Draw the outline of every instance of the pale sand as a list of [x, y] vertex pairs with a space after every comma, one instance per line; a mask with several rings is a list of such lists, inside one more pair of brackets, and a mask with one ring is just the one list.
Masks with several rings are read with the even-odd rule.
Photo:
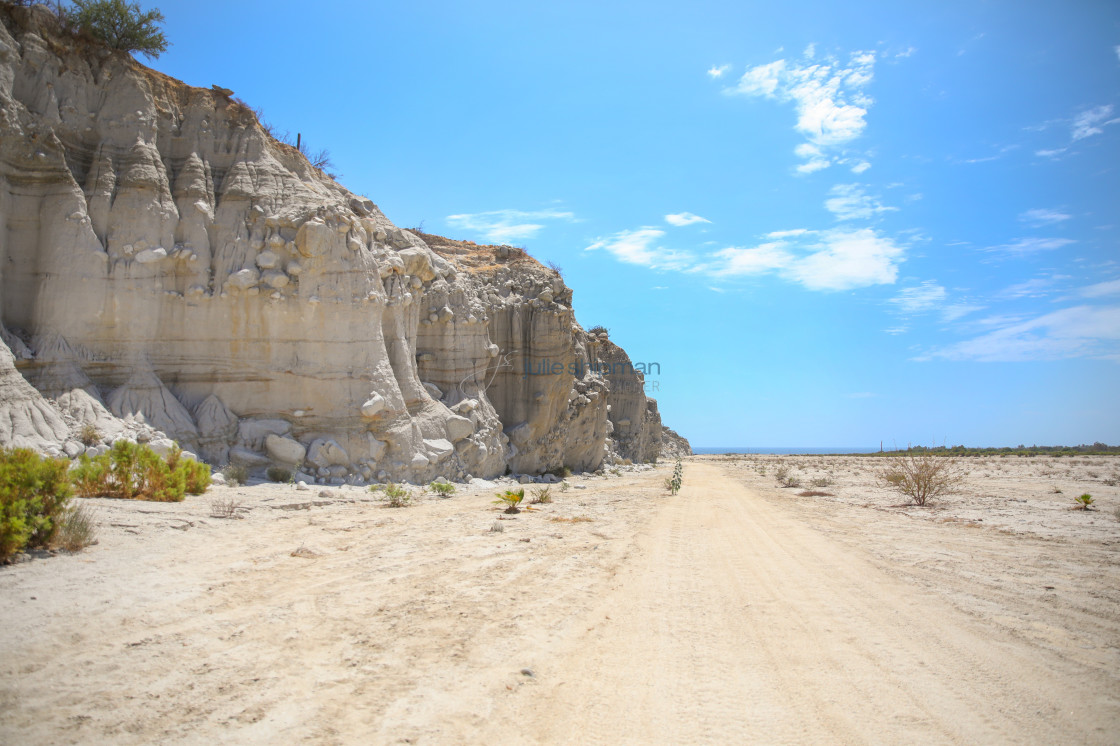
[[[499, 514], [490, 491], [426, 498], [408, 509], [386, 509], [357, 488], [332, 488], [330, 498], [275, 485], [220, 489], [177, 505], [97, 500], [102, 542], [76, 555], [37, 559], [0, 570], [0, 743], [936, 743], [1115, 743], [1120, 729], [1120, 521], [1120, 488], [1102, 483], [1120, 473], [1120, 458], [968, 459], [968, 489], [930, 509], [890, 507], [902, 499], [872, 484], [873, 459], [833, 457], [696, 457], [686, 462], [683, 492], [670, 498], [660, 485], [672, 467], [572, 480], [588, 489], [555, 493], [555, 502], [505, 522], [503, 534], [488, 531]], [[773, 467], [780, 460], [795, 465], [803, 480], [830, 475], [834, 497], [801, 497], [774, 484]], [[232, 495], [245, 502], [244, 520], [210, 519], [210, 498]], [[1088, 491], [1098, 499], [1099, 511], [1072, 511], [1073, 496]]]

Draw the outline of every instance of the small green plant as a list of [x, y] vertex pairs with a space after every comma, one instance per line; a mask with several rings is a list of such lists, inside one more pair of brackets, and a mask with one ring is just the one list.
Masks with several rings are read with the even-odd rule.
[[26, 548], [48, 547], [54, 539], [63, 519], [63, 510], [72, 493], [70, 481], [68, 477], [69, 460], [45, 458], [28, 449], [0, 450], [0, 562], [6, 562], [16, 553]]
[[249, 473], [247, 468], [243, 466], [231, 463], [222, 468], [220, 472], [228, 485], [234, 487], [246, 484], [249, 478]]
[[562, 493], [566, 492], [571, 489], [571, 485], [566, 481], [562, 481], [559, 487], [559, 491]]
[[433, 492], [441, 497], [450, 497], [456, 490], [455, 486], [448, 482], [436, 480], [432, 482], [429, 486], [432, 492]]
[[390, 482], [384, 485], [382, 490], [386, 499], [388, 507], [396, 508], [405, 507], [411, 504], [412, 499], [412, 495], [410, 490], [398, 484]]
[[539, 503], [544, 504], [552, 502], [551, 487], [545, 487], [541, 488], [536, 488], [532, 490], [532, 497], [530, 502], [535, 504]]
[[278, 483], [287, 483], [291, 481], [292, 477], [292, 473], [290, 470], [276, 466], [270, 466], [266, 471], [266, 476], [270, 481]]
[[672, 477], [665, 480], [665, 488], [669, 491], [671, 495], [675, 495], [681, 488], [683, 477], [683, 466], [681, 460], [677, 458]]
[[1085, 493], [1075, 498], [1075, 509], [1090, 510], [1092, 505], [1094, 504], [1094, 499], [1089, 493]]
[[80, 428], [78, 436], [79, 441], [88, 447], [96, 445], [102, 441], [103, 435], [94, 423], [87, 422]]
[[835, 482], [830, 478], [824, 477], [821, 477], [810, 480], [810, 486], [817, 488], [822, 488], [832, 486]]
[[524, 498], [524, 487], [517, 490], [508, 489], [503, 493], [497, 493], [498, 500], [494, 500], [495, 504], [506, 504], [508, 507], [503, 511], [506, 513], [515, 514], [520, 512], [519, 505]]
[[775, 478], [778, 484], [784, 488], [796, 488], [802, 486], [799, 477], [791, 471], [789, 466], [784, 464], [776, 468], [775, 473]]

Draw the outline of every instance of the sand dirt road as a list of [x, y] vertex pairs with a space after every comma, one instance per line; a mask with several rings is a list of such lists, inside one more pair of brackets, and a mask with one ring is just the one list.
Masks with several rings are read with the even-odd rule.
[[681, 498], [665, 503], [640, 543], [642, 548], [594, 614], [595, 625], [540, 675], [552, 683], [503, 720], [530, 726], [527, 733], [542, 741], [581, 743], [1116, 743], [1120, 722], [1115, 679], [1086, 672], [1085, 668], [1015, 637], [950, 605], [942, 596], [884, 572], [866, 557], [807, 527], [712, 464], [692, 464]]
[[[94, 500], [103, 521], [102, 543], [77, 555], [40, 559], [0, 569], [0, 743], [423, 743], [1115, 743], [1120, 727], [1119, 554], [1112, 517], [1048, 512], [1048, 532], [1061, 521], [1095, 534], [1084, 539], [1017, 534], [932, 517], [930, 513], [795, 498], [740, 464], [693, 460], [686, 465], [684, 491], [670, 498], [660, 486], [668, 467], [593, 479], [510, 521], [496, 534], [493, 491], [462, 491], [449, 501], [429, 497], [407, 510], [386, 510], [360, 489], [334, 489], [312, 498], [281, 484], [215, 491], [243, 501], [243, 521], [209, 519], [206, 497], [175, 505]], [[857, 485], [843, 487], [856, 501], [878, 499]], [[1092, 553], [1095, 574], [1079, 572]]]

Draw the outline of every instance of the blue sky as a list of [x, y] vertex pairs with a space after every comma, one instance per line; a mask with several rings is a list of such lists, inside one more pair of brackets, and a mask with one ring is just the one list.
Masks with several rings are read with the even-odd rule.
[[661, 364], [649, 384], [667, 422], [699, 446], [834, 446], [1120, 442], [1120, 4], [1111, 1], [1045, 2], [535, 3], [222, 3], [159, 2], [173, 46], [153, 66], [195, 85], [229, 87], [281, 130], [299, 131], [312, 148], [328, 147], [344, 185], [373, 199], [396, 224], [459, 238], [524, 246], [538, 259], [562, 265], [582, 325], [604, 324], [634, 360]]

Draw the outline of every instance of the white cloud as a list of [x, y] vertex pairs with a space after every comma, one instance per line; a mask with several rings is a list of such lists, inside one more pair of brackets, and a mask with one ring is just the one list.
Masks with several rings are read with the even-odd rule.
[[897, 295], [889, 301], [904, 313], [922, 313], [941, 307], [947, 299], [946, 289], [932, 281], [925, 281], [918, 285], [901, 289]]
[[1092, 298], [1103, 297], [1116, 294], [1120, 294], [1120, 279], [1093, 284], [1080, 290], [1081, 295]]
[[1041, 208], [1036, 208], [1024, 212], [1019, 215], [1019, 220], [1032, 226], [1037, 227], [1059, 223], [1071, 219], [1071, 215], [1056, 210]]
[[682, 227], [696, 223], [710, 223], [711, 221], [689, 212], [683, 212], [681, 213], [664, 215], [665, 221], [671, 225], [678, 227]]
[[831, 197], [825, 201], [825, 207], [840, 220], [863, 219], [868, 219], [879, 213], [897, 210], [899, 208], [884, 206], [877, 199], [866, 194], [859, 184], [838, 184], [830, 190]]
[[801, 164], [796, 167], [796, 172], [805, 174], [812, 173], [827, 168], [831, 166], [831, 161], [824, 158], [816, 158], [805, 163]]
[[790, 229], [792, 230], [773, 231], [766, 234], [766, 238], [775, 239], [779, 239], [795, 237], [815, 232], [807, 229]]
[[871, 164], [867, 161], [862, 161], [851, 168], [851, 172], [855, 174], [861, 174], [870, 168], [871, 168]]
[[866, 127], [865, 117], [872, 100], [862, 91], [872, 82], [875, 57], [874, 52], [855, 52], [846, 65], [830, 57], [815, 63], [815, 46], [808, 45], [803, 63], [780, 60], [747, 69], [735, 87], [727, 89], [727, 93], [770, 98], [794, 104], [797, 112], [796, 130], [805, 136], [807, 144], [818, 148], [815, 152], [798, 150], [798, 154], [809, 161], [799, 171], [807, 173], [826, 167], [829, 163], [822, 150], [843, 145], [859, 136]]
[[530, 221], [553, 220], [573, 221], [575, 217], [573, 213], [549, 209], [536, 211], [524, 211], [509, 209], [504, 209], [479, 213], [450, 215], [445, 219], [452, 227], [482, 235], [489, 241], [503, 243], [531, 238], [545, 227], [544, 223]]
[[1083, 112], [1074, 117], [1072, 124], [1071, 137], [1074, 142], [1094, 135], [1103, 134], [1103, 127], [1119, 122], [1120, 119], [1109, 119], [1113, 109], [1113, 105], [1103, 105]]
[[907, 58], [913, 55], [917, 50], [912, 46], [910, 46], [905, 49], [894, 54], [893, 56], [896, 58]]
[[897, 279], [898, 263], [902, 261], [904, 250], [888, 239], [880, 236], [871, 228], [851, 231], [836, 230], [823, 232], [821, 241], [813, 246], [814, 252], [800, 259], [785, 271], [785, 275], [812, 290], [845, 290], [880, 284], [893, 284]]
[[1049, 157], [1053, 158], [1067, 151], [1069, 148], [1057, 148], [1055, 149], [1041, 149], [1035, 151], [1035, 155], [1042, 157]]
[[718, 66], [713, 65], [707, 72], [708, 75], [714, 79], [718, 79], [731, 69], [731, 64], [726, 64]]
[[1015, 320], [980, 336], [932, 351], [918, 359], [941, 358], [955, 360], [970, 360], [994, 362], [1016, 361], [1052, 360], [1086, 357], [1120, 359], [1120, 306], [1088, 306], [1082, 305], [1055, 311], [1026, 321]]
[[711, 274], [721, 276], [737, 276], [761, 274], [787, 268], [795, 262], [796, 257], [784, 248], [785, 244], [779, 241], [767, 243], [751, 248], [727, 248], [714, 253], [716, 262], [703, 266]]
[[623, 262], [644, 266], [654, 269], [683, 269], [692, 263], [693, 258], [692, 253], [667, 249], [656, 245], [665, 235], [665, 231], [651, 227], [644, 227], [637, 230], [624, 230], [605, 238], [599, 239], [584, 249], [588, 251], [604, 249]]
[[1002, 252], [1014, 255], [1021, 255], [1058, 249], [1076, 242], [1070, 239], [1056, 238], [1027, 237], [1017, 239], [1011, 243], [992, 247], [988, 247], [988, 251]]

